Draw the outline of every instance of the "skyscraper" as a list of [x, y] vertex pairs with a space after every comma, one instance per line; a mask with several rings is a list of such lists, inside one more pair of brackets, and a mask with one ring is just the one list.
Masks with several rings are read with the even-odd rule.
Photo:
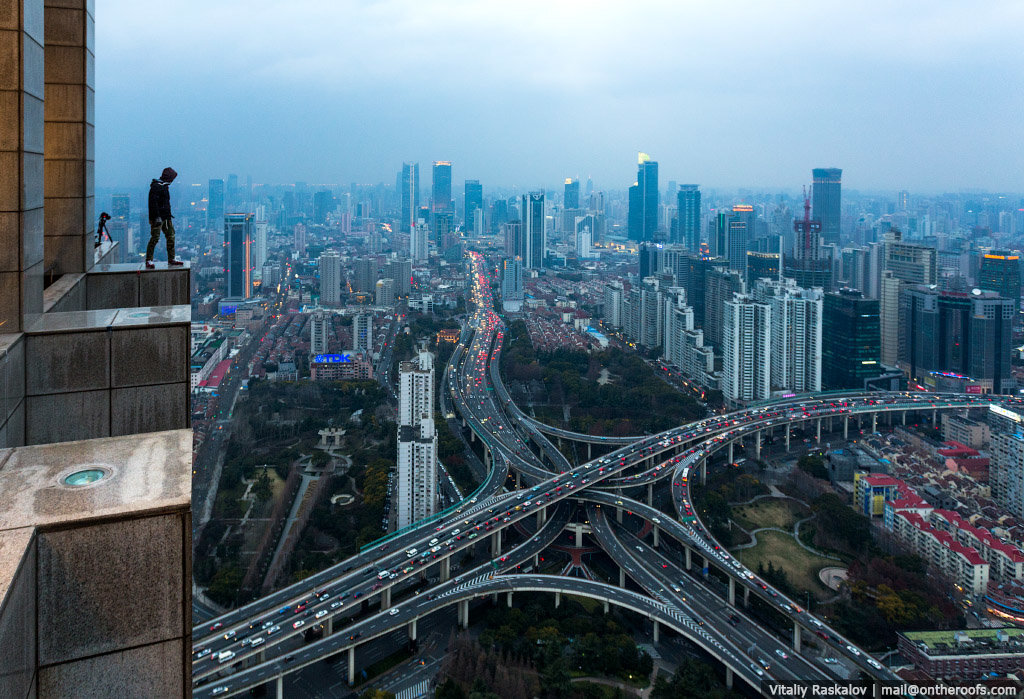
[[434, 402], [434, 371], [432, 354], [421, 351], [415, 360], [400, 364], [397, 478], [397, 510], [399, 528], [405, 527], [432, 514], [436, 510], [437, 496], [437, 441], [433, 418]]
[[[730, 268], [746, 277], [746, 255], [750, 241], [753, 239], [754, 225], [756, 218], [753, 206], [744, 204], [734, 205], [731, 212], [724, 217], [725, 233], [725, 251], [720, 254], [726, 257]], [[720, 224], [724, 221], [720, 218]]]
[[522, 200], [523, 223], [522, 236], [522, 250], [517, 252], [523, 260], [524, 269], [538, 269], [543, 267], [546, 253], [546, 231], [545, 196], [543, 190], [523, 195]]
[[412, 264], [410, 260], [406, 259], [393, 259], [388, 262], [386, 266], [386, 276], [394, 281], [394, 292], [397, 297], [406, 297], [411, 293], [412, 275]]
[[409, 252], [411, 260], [415, 263], [427, 261], [429, 254], [429, 229], [422, 219], [412, 226], [410, 234], [410, 247]]
[[822, 335], [822, 390], [861, 389], [865, 388], [865, 381], [882, 373], [881, 365], [879, 300], [865, 298], [862, 292], [844, 287], [836, 292], [825, 294], [823, 306]]
[[746, 267], [747, 271], [746, 279], [748, 287], [752, 287], [755, 281], [762, 278], [776, 280], [780, 279], [781, 268], [780, 253], [748, 251]]
[[377, 262], [376, 258], [370, 257], [362, 257], [353, 260], [351, 285], [354, 291], [366, 293], [374, 291], [377, 278]]
[[452, 164], [448, 161], [435, 161], [433, 165], [432, 178], [432, 188], [431, 211], [435, 213], [444, 212], [451, 212], [452, 206]]
[[792, 279], [773, 280], [761, 278], [755, 282], [752, 293], [754, 299], [769, 306], [771, 313], [771, 384], [775, 387], [799, 393], [821, 391], [822, 323], [823, 292], [820, 288], [806, 289], [798, 287]]
[[897, 364], [902, 333], [907, 329], [899, 319], [901, 290], [905, 284], [918, 284], [931, 285], [937, 283], [937, 253], [935, 248], [904, 242], [900, 230], [891, 230], [885, 236], [882, 255], [881, 278], [879, 287], [881, 338], [881, 357], [884, 365], [893, 367]]
[[341, 303], [342, 268], [340, 255], [334, 250], [324, 250], [319, 259], [320, 291], [320, 303], [329, 306], [337, 306]]
[[689, 251], [698, 252], [701, 238], [701, 195], [698, 184], [685, 184], [680, 186], [677, 196], [677, 213], [678, 221], [677, 230], [678, 238], [672, 242], [680, 243]]
[[373, 344], [373, 315], [369, 313], [361, 313], [353, 316], [352, 329], [352, 350], [356, 352], [365, 352], [368, 354], [372, 352]]
[[736, 294], [732, 299], [725, 302], [723, 312], [723, 340], [722, 349], [723, 359], [722, 390], [725, 401], [734, 406], [767, 399], [770, 394], [771, 356], [771, 333], [772, 319], [769, 306], [743, 294]]
[[224, 216], [224, 251], [226, 290], [226, 296], [239, 299], [248, 299], [252, 293], [252, 251], [254, 214], [235, 213]]
[[982, 255], [978, 275], [978, 287], [982, 289], [997, 292], [1000, 296], [1013, 300], [1015, 309], [1019, 309], [1020, 301], [1020, 256], [1003, 250]]
[[225, 211], [225, 187], [223, 179], [210, 179], [208, 186], [207, 219], [207, 230], [214, 232], [221, 230], [223, 226]]
[[314, 193], [313, 198], [313, 219], [315, 223], [322, 224], [326, 222], [328, 216], [334, 209], [336, 204], [333, 194], [328, 190], [322, 190]]
[[399, 227], [400, 232], [410, 232], [415, 224], [420, 206], [419, 201], [419, 168], [418, 163], [407, 162], [403, 164], [401, 176], [401, 219]]
[[501, 285], [502, 299], [502, 307], [505, 312], [519, 312], [522, 308], [524, 297], [522, 260], [518, 256], [504, 260], [503, 265]]
[[477, 234], [483, 233], [483, 231], [477, 231], [475, 227], [475, 212], [483, 209], [483, 194], [482, 186], [478, 180], [465, 180], [464, 214], [463, 219], [466, 229]]
[[640, 241], [650, 241], [654, 239], [657, 228], [659, 201], [658, 174], [658, 162], [650, 160], [649, 156], [645, 153], [639, 153], [637, 181], [629, 190], [628, 233], [629, 240]]
[[328, 351], [330, 323], [329, 316], [325, 313], [320, 312], [311, 314], [309, 321], [310, 333], [310, 355], [326, 354]]
[[568, 210], [580, 208], [580, 187], [578, 179], [566, 178], [564, 184], [563, 208]]
[[786, 255], [784, 267], [784, 276], [795, 280], [798, 286], [805, 288], [819, 287], [829, 291], [832, 287], [832, 271], [831, 262], [823, 252], [821, 244], [822, 237], [821, 233], [822, 225], [820, 221], [812, 218], [810, 201], [805, 195], [804, 204], [804, 215], [802, 219], [795, 219], [793, 224], [794, 238], [793, 255]]
[[812, 194], [813, 198], [813, 219], [820, 222], [822, 235], [826, 244], [833, 244], [838, 246], [840, 242], [841, 204], [841, 182], [842, 170], [838, 168], [816, 168], [812, 170], [813, 184]]
[[733, 294], [745, 292], [745, 279], [740, 273], [722, 266], [715, 266], [705, 270], [705, 288], [703, 310], [703, 327], [706, 340], [717, 348], [722, 348], [724, 323], [724, 304], [733, 298]]

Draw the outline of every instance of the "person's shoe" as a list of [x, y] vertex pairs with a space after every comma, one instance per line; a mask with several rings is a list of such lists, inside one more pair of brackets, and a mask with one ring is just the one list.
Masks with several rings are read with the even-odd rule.
[[168, 261], [168, 266], [171, 267], [176, 267], [183, 266], [184, 262], [180, 260], [174, 259]]
[[155, 269], [155, 263], [151, 260], [147, 260], [146, 259], [145, 264], [146, 269]]

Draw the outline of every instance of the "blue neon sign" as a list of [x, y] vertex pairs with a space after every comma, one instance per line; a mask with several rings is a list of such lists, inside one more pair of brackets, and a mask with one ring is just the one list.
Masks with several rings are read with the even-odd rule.
[[347, 353], [342, 354], [323, 354], [315, 355], [312, 362], [321, 364], [334, 363], [347, 363], [351, 362], [351, 355]]

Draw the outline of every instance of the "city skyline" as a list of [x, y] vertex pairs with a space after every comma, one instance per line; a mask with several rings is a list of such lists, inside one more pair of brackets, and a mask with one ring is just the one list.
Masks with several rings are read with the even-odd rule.
[[[392, 182], [403, 161], [453, 160], [453, 183], [473, 178], [497, 186], [520, 183], [524, 189], [574, 176], [624, 190], [633, 181], [632, 157], [641, 149], [660, 162], [664, 181], [699, 182], [707, 188], [734, 186], [797, 187], [806, 182], [809, 166], [842, 166], [846, 190], [1024, 191], [1024, 177], [1008, 164], [1020, 158], [1023, 126], [1011, 116], [1024, 108], [1024, 97], [1005, 86], [1019, 83], [1021, 63], [1013, 58], [1013, 31], [1024, 9], [1006, 2], [975, 9], [952, 3], [869, 8], [760, 7], [744, 3], [704, 8], [651, 3], [635, 8], [596, 5], [584, 13], [576, 6], [468, 9], [463, 3], [297, 3], [285, 15], [267, 2], [241, 11], [231, 2], [170, 8], [139, 7], [119, 0], [104, 4], [97, 42], [97, 183], [111, 187], [149, 178], [172, 161], [185, 181], [200, 182], [224, 172], [249, 173], [257, 181]], [[721, 52], [721, 37], [729, 36], [729, 52]]]

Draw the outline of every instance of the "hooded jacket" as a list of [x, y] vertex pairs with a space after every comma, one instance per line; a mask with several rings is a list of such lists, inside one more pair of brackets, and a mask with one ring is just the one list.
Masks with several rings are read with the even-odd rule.
[[173, 218], [170, 206], [169, 188], [169, 183], [159, 179], [152, 179], [148, 197], [148, 211], [150, 224], [153, 224], [156, 219], [168, 220]]

